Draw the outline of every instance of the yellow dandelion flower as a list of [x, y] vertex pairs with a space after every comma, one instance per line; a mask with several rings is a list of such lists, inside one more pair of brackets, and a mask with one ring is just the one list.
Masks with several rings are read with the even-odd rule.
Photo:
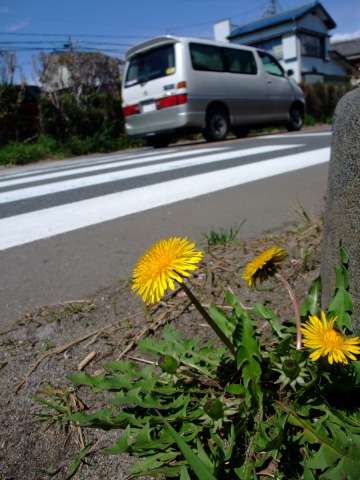
[[278, 247], [273, 247], [258, 255], [257, 257], [247, 264], [243, 277], [246, 281], [250, 287], [256, 284], [257, 279], [262, 283], [270, 277], [274, 276], [277, 272], [279, 268], [279, 264], [283, 261], [286, 256], [286, 252], [282, 248]]
[[132, 289], [137, 295], [141, 295], [144, 302], [149, 304], [158, 302], [168, 288], [175, 290], [173, 279], [179, 283], [183, 283], [183, 277], [187, 277], [191, 274], [187, 272], [195, 270], [203, 255], [200, 251], [195, 251], [195, 243], [189, 242], [187, 238], [183, 239], [179, 238], [170, 238], [166, 240], [161, 240], [148, 249], [139, 260], [133, 272], [133, 284]]
[[337, 317], [327, 320], [324, 312], [321, 312], [321, 320], [316, 316], [310, 316], [308, 321], [302, 324], [301, 331], [303, 335], [303, 342], [304, 346], [314, 350], [310, 355], [309, 358], [314, 361], [318, 360], [322, 356], [328, 356], [328, 360], [331, 365], [334, 362], [348, 364], [348, 358], [352, 360], [356, 360], [355, 354], [360, 354], [360, 337], [348, 338], [334, 329], [334, 324]]

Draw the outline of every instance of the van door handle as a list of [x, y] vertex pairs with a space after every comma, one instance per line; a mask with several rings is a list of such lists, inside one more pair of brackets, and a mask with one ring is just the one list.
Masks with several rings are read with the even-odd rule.
[[267, 83], [270, 84], [273, 82], [271, 80], [267, 80]]

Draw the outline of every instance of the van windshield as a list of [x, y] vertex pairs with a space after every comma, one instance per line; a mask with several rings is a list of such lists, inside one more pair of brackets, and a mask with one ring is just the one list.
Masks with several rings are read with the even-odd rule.
[[134, 56], [130, 61], [125, 80], [125, 88], [131, 87], [138, 84], [142, 84], [155, 79], [175, 73], [175, 62], [174, 45], [169, 45], [161, 47]]

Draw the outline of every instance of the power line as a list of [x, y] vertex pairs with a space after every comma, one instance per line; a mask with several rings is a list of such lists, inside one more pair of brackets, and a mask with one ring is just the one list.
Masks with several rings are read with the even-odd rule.
[[[20, 45], [24, 44], [24, 43], [28, 45], [33, 44], [37, 45], [40, 44], [56, 44], [59, 42], [55, 41], [0, 41], [0, 45]], [[81, 44], [90, 45], [105, 45], [118, 46], [131, 47], [133, 44], [116, 43], [112, 42], [99, 42], [87, 41], [85, 42], [81, 42]], [[72, 42], [72, 44], [76, 46], [78, 42]]]
[[30, 33], [18, 32], [20, 33], [12, 32], [0, 32], [0, 35], [7, 36], [32, 36], [53, 37], [51, 36], [60, 37], [74, 37], [81, 38], [85, 37], [100, 38], [141, 38], [146, 39], [150, 36], [132, 35], [108, 35], [86, 34], [71, 34], [67, 33], [63, 34], [57, 33]]

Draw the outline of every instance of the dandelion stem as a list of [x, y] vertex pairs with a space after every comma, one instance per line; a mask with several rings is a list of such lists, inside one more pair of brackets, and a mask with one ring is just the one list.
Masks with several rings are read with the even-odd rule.
[[229, 350], [236, 360], [236, 352], [233, 345], [230, 340], [223, 332], [213, 320], [205, 309], [198, 300], [184, 283], [178, 283], [193, 304], [205, 320]]
[[293, 289], [288, 282], [283, 276], [278, 273], [274, 274], [283, 284], [286, 288], [292, 301], [295, 313], [296, 323], [297, 336], [296, 337], [296, 348], [297, 350], [301, 350], [302, 346], [302, 337], [300, 327], [301, 329], [301, 321], [297, 299], [295, 295], [295, 293]]

